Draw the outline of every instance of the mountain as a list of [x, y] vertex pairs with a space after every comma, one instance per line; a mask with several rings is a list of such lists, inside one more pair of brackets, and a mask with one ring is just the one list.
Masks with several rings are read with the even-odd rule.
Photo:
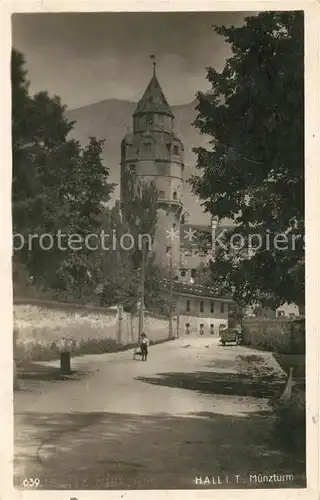
[[[136, 103], [122, 100], [110, 99], [66, 112], [67, 118], [76, 122], [72, 134], [75, 139], [79, 140], [81, 144], [87, 144], [89, 136], [94, 136], [98, 139], [106, 139], [104, 151], [104, 162], [110, 169], [110, 181], [117, 183], [113, 199], [119, 198], [120, 168], [120, 144], [128, 128], [132, 128], [132, 115], [136, 107]], [[176, 119], [175, 129], [183, 141], [185, 149], [185, 172], [184, 177], [185, 181], [195, 172], [196, 157], [191, 149], [196, 146], [207, 146], [207, 141], [192, 124], [196, 116], [196, 101], [188, 104], [171, 107]], [[209, 216], [203, 213], [200, 202], [191, 192], [190, 186], [185, 182], [184, 186], [184, 210], [188, 211], [190, 223], [197, 224], [205, 224], [210, 222]]]

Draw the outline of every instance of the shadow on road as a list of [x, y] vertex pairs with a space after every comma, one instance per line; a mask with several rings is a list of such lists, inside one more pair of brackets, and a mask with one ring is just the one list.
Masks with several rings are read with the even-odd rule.
[[243, 374], [238, 374], [226, 372], [198, 371], [189, 373], [170, 372], [157, 374], [157, 377], [136, 377], [139, 381], [155, 385], [185, 389], [210, 394], [248, 396], [258, 398], [272, 398], [280, 395], [284, 387], [284, 382], [276, 378], [270, 378], [248, 377]]
[[18, 376], [19, 380], [25, 380], [47, 382], [52, 382], [62, 380], [70, 379], [70, 378], [78, 380], [90, 374], [90, 372], [85, 370], [77, 371], [72, 370], [69, 375], [65, 375], [61, 374], [60, 367], [50, 366], [43, 364], [39, 362], [28, 362], [18, 365], [17, 368]]
[[[295, 475], [294, 482], [276, 485], [260, 484], [251, 486], [264, 488], [273, 487], [304, 487], [305, 464], [300, 463], [280, 449], [274, 439], [272, 415], [258, 412], [239, 417], [221, 415], [209, 412], [196, 413], [181, 417], [165, 414], [145, 415], [100, 413], [25, 413], [16, 415], [15, 434], [15, 486], [21, 486], [22, 477], [35, 477], [41, 478], [41, 489], [186, 489], [195, 487], [194, 478], [198, 476], [229, 475], [240, 474], [244, 480], [251, 474], [272, 474], [276, 471]], [[218, 487], [229, 488], [241, 487], [233, 483]]]

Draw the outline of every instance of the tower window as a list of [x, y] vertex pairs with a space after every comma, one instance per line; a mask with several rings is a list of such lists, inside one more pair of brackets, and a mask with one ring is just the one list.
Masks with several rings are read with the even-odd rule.
[[129, 169], [129, 170], [131, 174], [135, 174], [136, 172], [136, 166], [134, 164], [130, 164]]
[[203, 313], [204, 311], [204, 303], [202, 300], [200, 303], [200, 312]]
[[157, 121], [158, 127], [159, 125], [162, 129], [164, 126], [164, 116], [159, 114], [158, 116], [157, 114]]
[[173, 193], [173, 199], [176, 200], [177, 200], [177, 193], [175, 190]]
[[164, 199], [165, 197], [165, 192], [161, 190], [160, 192], [159, 190], [159, 199]]
[[181, 270], [181, 277], [185, 277], [186, 275], [186, 271], [185, 270]]
[[210, 307], [210, 313], [214, 313], [214, 302], [211, 302]]
[[174, 145], [174, 154], [177, 154], [175, 155], [179, 154], [179, 147], [176, 145]]
[[147, 116], [146, 114], [146, 121], [147, 125], [153, 125], [153, 116], [152, 114], [148, 114]]
[[220, 312], [223, 313], [224, 313], [224, 303], [221, 302], [220, 305]]
[[186, 311], [189, 312], [190, 312], [190, 300], [187, 300], [186, 303]]
[[144, 146], [144, 151], [147, 152], [151, 152], [151, 144], [149, 143], [145, 143]]

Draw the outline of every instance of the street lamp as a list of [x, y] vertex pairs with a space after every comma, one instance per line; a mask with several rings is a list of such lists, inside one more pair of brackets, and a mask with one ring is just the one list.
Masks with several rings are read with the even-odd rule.
[[[139, 318], [138, 339], [139, 344], [140, 342], [141, 334], [143, 333], [144, 323], [144, 307], [145, 285], [145, 258], [146, 250], [145, 245], [145, 241], [142, 237], [142, 251], [141, 258], [140, 281], [140, 290], [139, 313]], [[139, 227], [140, 222], [141, 222], [139, 217], [136, 217], [136, 223]]]
[[170, 260], [170, 265], [169, 270], [170, 268], [169, 283], [169, 339], [173, 339], [173, 262], [172, 247], [170, 247], [169, 251], [167, 254]]

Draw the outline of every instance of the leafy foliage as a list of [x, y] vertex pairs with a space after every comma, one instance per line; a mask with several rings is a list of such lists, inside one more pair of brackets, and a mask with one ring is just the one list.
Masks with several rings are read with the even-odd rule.
[[[221, 73], [212, 68], [208, 69], [207, 78], [213, 88], [210, 93], [198, 93], [198, 115], [194, 125], [203, 133], [211, 137], [211, 149], [197, 148], [197, 166], [201, 172], [190, 179], [193, 190], [204, 202], [206, 210], [221, 219], [232, 218], [235, 224], [235, 229], [226, 235], [226, 243], [218, 249], [216, 262], [213, 267], [213, 278], [233, 291], [237, 301], [243, 303], [259, 302], [276, 307], [286, 301], [301, 304], [304, 300], [304, 129], [303, 121], [304, 105], [304, 59], [303, 12], [265, 12], [256, 16], [248, 17], [244, 26], [235, 28], [216, 27], [215, 31], [224, 37], [231, 46], [232, 54]], [[260, 235], [265, 242], [267, 232], [271, 237], [271, 245], [264, 244], [258, 249], [250, 253], [248, 241], [252, 233]], [[246, 248], [236, 250], [229, 240], [237, 232], [246, 240]], [[280, 233], [287, 234], [291, 239], [286, 247], [274, 244], [274, 236]]]
[[[24, 238], [26, 243], [22, 249], [14, 254], [14, 261], [25, 267], [29, 276], [32, 275], [36, 284], [45, 288], [64, 291], [69, 290], [75, 295], [82, 295], [85, 288], [92, 289], [90, 268], [94, 266], [94, 259], [91, 250], [79, 242], [88, 235], [97, 231], [101, 224], [100, 219], [104, 210], [104, 203], [108, 201], [114, 186], [108, 182], [109, 171], [100, 159], [104, 142], [91, 137], [88, 146], [81, 147], [79, 143], [67, 137], [73, 126], [64, 116], [65, 108], [57, 96], [51, 97], [45, 92], [41, 92], [32, 97], [29, 94], [23, 55], [13, 49], [12, 56], [12, 129], [13, 175], [12, 190], [13, 230], [14, 234], [20, 233]], [[38, 239], [44, 233], [42, 246], [53, 247], [47, 250], [42, 249]], [[61, 237], [58, 244], [57, 234], [65, 235], [64, 242]], [[73, 234], [73, 242], [69, 245], [68, 238]], [[50, 244], [53, 238], [54, 244]]]

